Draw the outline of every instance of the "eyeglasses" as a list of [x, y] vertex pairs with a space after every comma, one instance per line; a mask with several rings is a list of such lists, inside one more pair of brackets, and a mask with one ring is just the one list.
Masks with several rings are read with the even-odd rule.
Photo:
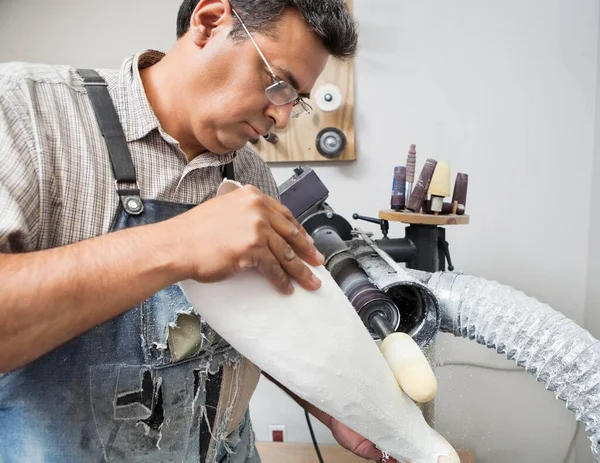
[[303, 98], [299, 96], [296, 90], [288, 83], [280, 79], [278, 79], [270, 65], [267, 61], [257, 44], [244, 23], [236, 11], [232, 7], [232, 11], [240, 22], [268, 69], [274, 83], [265, 89], [265, 93], [268, 99], [275, 105], [282, 106], [293, 102], [291, 117], [296, 118], [302, 115], [307, 115], [311, 113], [312, 108]]

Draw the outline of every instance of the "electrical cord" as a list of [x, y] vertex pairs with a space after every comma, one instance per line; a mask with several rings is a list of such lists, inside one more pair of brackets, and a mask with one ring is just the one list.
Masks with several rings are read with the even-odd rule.
[[578, 423], [576, 423], [576, 428], [572, 438], [568, 449], [564, 459], [562, 463], [569, 463], [572, 455], [574, 453], [575, 449], [576, 442], [579, 432], [580, 427]]
[[498, 367], [475, 363], [471, 362], [455, 361], [448, 362], [444, 362], [433, 365], [433, 368], [439, 367], [450, 366], [461, 366], [492, 370], [496, 371], [517, 372], [525, 372], [525, 370], [521, 368], [509, 367]]
[[304, 412], [310, 433], [313, 444], [319, 461], [319, 463], [324, 463], [315, 435], [313, 429], [310, 418], [309, 413], [305, 410]]

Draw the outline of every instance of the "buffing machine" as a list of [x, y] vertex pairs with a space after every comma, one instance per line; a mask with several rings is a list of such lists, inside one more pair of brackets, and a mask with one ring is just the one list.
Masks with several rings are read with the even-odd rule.
[[408, 333], [421, 349], [425, 349], [435, 337], [440, 323], [439, 309], [436, 298], [428, 288], [416, 281], [406, 281], [406, 275], [399, 268], [398, 261], [423, 270], [434, 271], [443, 269], [445, 257], [449, 256], [443, 228], [427, 226], [408, 226], [406, 238], [387, 238], [388, 221], [355, 215], [354, 219], [362, 219], [380, 224], [384, 237], [379, 240], [372, 239], [372, 234], [352, 227], [346, 219], [336, 213], [326, 202], [329, 191], [311, 167], [296, 167], [293, 176], [283, 183], [279, 188], [282, 203], [286, 205], [315, 241], [315, 246], [325, 257], [325, 266], [350, 301], [374, 339], [383, 339], [395, 332]]

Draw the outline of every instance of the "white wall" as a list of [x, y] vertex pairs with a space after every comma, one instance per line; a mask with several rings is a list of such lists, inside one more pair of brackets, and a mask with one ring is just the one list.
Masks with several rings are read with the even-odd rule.
[[[597, 88], [595, 97], [596, 105], [595, 132], [595, 141], [593, 153], [592, 182], [592, 199], [590, 207], [590, 221], [589, 236], [588, 259], [585, 319], [585, 326], [596, 338], [600, 338], [600, 220], [597, 200], [595, 194], [600, 188], [600, 114], [598, 108], [600, 108], [600, 37], [599, 35], [598, 56]], [[589, 450], [589, 441], [583, 430], [583, 426], [580, 426], [580, 434], [577, 447], [577, 463], [587, 463], [592, 461]]]
[[26, 61], [56, 64], [70, 64], [76, 67], [119, 68], [125, 56], [141, 50], [153, 48], [167, 51], [176, 39], [175, 21], [180, 0], [51, 0], [0, 0], [0, 35], [2, 42], [0, 49], [0, 61]]
[[[600, 135], [595, 120], [599, 13], [597, 0], [508, 0], [501, 2], [474, 0], [453, 1], [355, 0], [355, 14], [361, 25], [362, 46], [356, 62], [356, 117], [358, 161], [343, 165], [316, 165], [317, 171], [331, 191], [330, 205], [347, 218], [354, 212], [372, 216], [388, 205], [392, 166], [403, 163], [409, 143], [416, 143], [420, 162], [426, 157], [451, 160], [453, 169], [470, 173], [470, 193], [468, 204], [472, 225], [447, 230], [452, 256], [458, 269], [512, 285], [546, 302], [583, 324], [585, 316], [586, 282], [599, 280], [598, 258], [588, 266], [588, 251], [600, 259], [600, 246], [592, 241], [600, 227], [593, 213], [590, 221], [594, 133]], [[574, 418], [555, 397], [525, 374], [452, 367], [438, 370], [440, 393], [436, 405], [436, 427], [459, 447], [476, 448], [479, 462], [562, 462], [574, 428]], [[70, 63], [77, 66], [118, 67], [126, 54], [145, 48], [168, 49], [174, 40], [174, 22], [179, 0], [91, 1], [0, 0], [0, 61], [13, 60]], [[267, 424], [287, 424], [288, 440], [309, 440], [301, 410], [270, 384], [261, 383], [251, 405], [258, 438], [267, 439]], [[511, 365], [500, 356], [476, 344], [443, 336], [438, 339], [439, 356], [444, 359], [466, 358], [492, 365]], [[274, 173], [280, 182], [288, 177], [292, 166], [274, 166]], [[600, 301], [599, 294], [587, 291], [588, 308]], [[392, 236], [403, 236], [403, 226], [392, 225]], [[594, 192], [600, 187], [600, 167], [596, 166]], [[322, 442], [330, 438], [321, 426], [317, 432]], [[577, 461], [586, 461], [583, 446]], [[376, 226], [360, 225], [377, 232]], [[588, 250], [588, 234], [593, 237]]]
[[[589, 256], [587, 280], [587, 291], [585, 320], [587, 329], [596, 337], [600, 337], [600, 283], [600, 241], [600, 215], [598, 212], [598, 205], [596, 193], [600, 188], [600, 119], [598, 109], [595, 124], [595, 135], [594, 158], [592, 173], [592, 200], [590, 210], [589, 248], [588, 252]], [[598, 59], [598, 90], [596, 96], [596, 102], [597, 108], [600, 108], [600, 59]], [[599, 58], [600, 56], [600, 40], [599, 42]]]

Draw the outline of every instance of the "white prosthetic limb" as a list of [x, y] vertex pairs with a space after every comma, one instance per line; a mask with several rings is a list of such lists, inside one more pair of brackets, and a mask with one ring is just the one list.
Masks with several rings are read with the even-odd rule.
[[[322, 281], [322, 287], [316, 291], [307, 291], [295, 283], [293, 295], [284, 295], [275, 291], [264, 277], [254, 270], [246, 271], [224, 282], [205, 284], [189, 280], [179, 283], [193, 306], [203, 319], [238, 351], [293, 392], [376, 444], [380, 449], [401, 462], [424, 463], [460, 463], [457, 454], [445, 439], [428, 426], [416, 405], [400, 388], [394, 372], [408, 393], [425, 401], [433, 389], [430, 377], [420, 361], [409, 361], [418, 357], [412, 346], [408, 347], [409, 353], [404, 356], [402, 346], [408, 346], [406, 339], [392, 342], [380, 351], [347, 298], [324, 267], [309, 267]], [[426, 394], [420, 393], [419, 378], [424, 379]], [[384, 354], [390, 361], [392, 368], [387, 364]]]

